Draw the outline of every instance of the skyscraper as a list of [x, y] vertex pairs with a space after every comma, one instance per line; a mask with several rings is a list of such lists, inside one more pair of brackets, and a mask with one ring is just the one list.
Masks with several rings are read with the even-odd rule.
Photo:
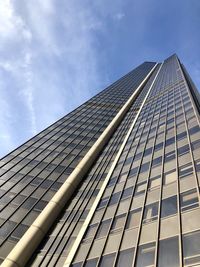
[[1, 159], [0, 183], [1, 187], [0, 240], [0, 257], [3, 267], [41, 266], [106, 267], [115, 266], [119, 267], [168, 266], [200, 266], [200, 218], [199, 199], [200, 161], [199, 94], [186, 70], [174, 54], [162, 63], [145, 62], [75, 110], [58, 121], [6, 156]]

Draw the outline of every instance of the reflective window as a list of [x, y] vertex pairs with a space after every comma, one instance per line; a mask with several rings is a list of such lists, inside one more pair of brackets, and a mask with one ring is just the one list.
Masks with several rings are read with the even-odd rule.
[[160, 175], [155, 177], [154, 177], [149, 180], [149, 185], [148, 186], [149, 190], [153, 189], [159, 186], [160, 186], [161, 176]]
[[154, 167], [161, 164], [162, 162], [162, 156], [159, 157], [153, 160], [152, 165], [152, 167]]
[[168, 162], [175, 159], [175, 151], [173, 151], [175, 150], [171, 151], [165, 154], [165, 162]]
[[134, 254], [134, 248], [130, 248], [132, 249], [128, 249], [126, 250], [120, 251], [116, 266], [117, 267], [132, 267], [133, 258]]
[[98, 230], [97, 235], [96, 237], [99, 238], [107, 235], [110, 225], [111, 221], [111, 219], [101, 222], [101, 224]]
[[128, 187], [130, 188], [126, 188], [123, 192], [122, 197], [122, 199], [127, 198], [131, 196], [133, 191], [133, 187]]
[[98, 224], [93, 224], [95, 225], [90, 225], [87, 230], [86, 234], [84, 238], [87, 239], [85, 238], [89, 238], [93, 237], [96, 231]]
[[197, 191], [196, 189], [192, 189], [192, 190], [187, 191], [183, 193], [180, 195], [181, 211], [185, 211], [199, 206], [198, 196]]
[[169, 216], [170, 216], [177, 213], [177, 196], [172, 196], [172, 197], [162, 200], [161, 213], [161, 217], [163, 218]]
[[164, 185], [174, 182], [177, 180], [177, 173], [175, 169], [171, 170], [170, 171], [165, 173], [164, 176]]
[[116, 230], [121, 230], [121, 229], [124, 225], [126, 217], [126, 212], [125, 214], [121, 214], [121, 215], [115, 217], [112, 225], [111, 230], [112, 233], [116, 232]]
[[108, 202], [109, 198], [110, 197], [106, 197], [102, 199], [101, 198], [100, 204], [99, 202], [98, 208], [101, 208], [106, 206]]
[[118, 203], [121, 193], [122, 192], [116, 192], [118, 193], [114, 193], [111, 197], [109, 204], [109, 205], [113, 205], [117, 203]]
[[188, 163], [180, 167], [179, 168], [179, 176], [180, 178], [184, 178], [192, 174], [193, 174], [193, 167], [191, 162]]
[[190, 149], [188, 144], [184, 146], [179, 148], [178, 151], [178, 156], [181, 156], [187, 153], [189, 153]]
[[155, 251], [155, 249], [156, 243], [154, 242], [139, 246], [137, 258], [136, 263], [136, 267], [141, 267], [150, 266], [154, 265]]
[[153, 203], [149, 205], [148, 205], [145, 207], [144, 216], [143, 222], [146, 223], [150, 222], [157, 219], [158, 213], [158, 202], [154, 202], [156, 203]]
[[100, 267], [108, 267], [108, 266], [112, 267], [114, 262], [115, 257], [115, 253], [111, 253], [113, 254], [110, 254], [103, 256], [100, 264]]
[[168, 266], [175, 267], [179, 267], [179, 248], [178, 237], [173, 237], [168, 239], [162, 240], [159, 243], [159, 247], [158, 262], [158, 266], [161, 267], [170, 267]]
[[151, 162], [147, 162], [147, 163], [142, 164], [140, 169], [140, 173], [148, 171], [150, 163]]
[[86, 267], [96, 267], [98, 259], [98, 258], [95, 259], [87, 260], [85, 266]]
[[138, 195], [144, 193], [146, 189], [146, 180], [145, 182], [139, 183], [136, 187], [135, 195]]
[[188, 234], [183, 235], [183, 248], [184, 264], [188, 266], [197, 266], [197, 264], [200, 264], [200, 231], [196, 231]]
[[190, 129], [189, 130], [189, 134], [191, 135], [196, 133], [200, 131], [200, 130], [199, 126], [196, 126]]
[[126, 229], [133, 228], [133, 227], [137, 227], [139, 225], [141, 214], [142, 208], [138, 208], [140, 209], [133, 210], [129, 213], [126, 225]]

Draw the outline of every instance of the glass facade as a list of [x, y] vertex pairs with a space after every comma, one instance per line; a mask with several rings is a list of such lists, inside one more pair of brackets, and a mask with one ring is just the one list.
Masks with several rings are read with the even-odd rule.
[[200, 266], [200, 219], [199, 196], [200, 168], [200, 137], [198, 92], [175, 54], [160, 64], [146, 62], [116, 82], [75, 110], [0, 160], [1, 167], [0, 188], [1, 199], [0, 204], [0, 242], [0, 260], [4, 260], [26, 231], [66, 180], [86, 154], [144, 79], [153, 70], [119, 125], [82, 181], [78, 185], [74, 194], [54, 223], [39, 246], [33, 253], [28, 266], [36, 266], [110, 267], [157, 266], [161, 267], [190, 266]]

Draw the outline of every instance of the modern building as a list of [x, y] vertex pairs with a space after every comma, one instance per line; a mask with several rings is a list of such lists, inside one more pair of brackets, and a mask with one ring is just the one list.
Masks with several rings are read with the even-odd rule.
[[145, 62], [79, 107], [0, 160], [0, 261], [3, 267], [21, 267], [25, 266], [38, 267], [52, 266], [77, 267], [133, 267], [156, 266], [161, 267], [200, 266], [200, 210], [199, 206], [200, 158], [200, 96], [188, 73], [175, 54], [161, 63]]

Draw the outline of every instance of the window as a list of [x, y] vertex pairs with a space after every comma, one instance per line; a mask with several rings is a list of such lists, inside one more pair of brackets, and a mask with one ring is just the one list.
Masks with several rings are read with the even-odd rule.
[[[119, 252], [119, 256], [117, 262], [116, 267], [132, 267], [133, 258], [134, 254], [134, 248], [129, 248], [131, 249], [124, 250]], [[111, 267], [109, 264], [107, 267]]]
[[159, 247], [158, 262], [158, 267], [171, 266], [175, 267], [179, 267], [180, 266], [179, 261], [179, 247], [178, 236], [163, 240], [162, 239], [159, 243]]
[[122, 198], [123, 199], [127, 198], [131, 196], [133, 191], [133, 187], [128, 187], [130, 188], [127, 188], [123, 191]]
[[199, 132], [200, 129], [198, 125], [190, 129], [189, 130], [189, 134], [191, 135], [196, 133]]
[[106, 236], [109, 230], [110, 225], [111, 221], [111, 219], [101, 222], [101, 224], [98, 230], [97, 235], [96, 237], [99, 238]]
[[181, 156], [187, 153], [189, 153], [190, 149], [189, 150], [189, 145], [188, 144], [184, 146], [179, 148], [178, 151], [178, 156]]
[[144, 216], [143, 222], [146, 223], [150, 222], [157, 219], [158, 213], [158, 202], [154, 202], [156, 203], [153, 203], [149, 205], [148, 205], [145, 207]]
[[175, 151], [173, 150], [174, 151], [170, 151], [170, 152], [165, 154], [165, 163], [175, 159]]
[[149, 181], [148, 189], [151, 190], [159, 186], [160, 186], [160, 180], [161, 176], [159, 174], [158, 176], [151, 178]]
[[161, 164], [162, 162], [162, 156], [159, 157], [154, 159], [152, 163], [152, 167], [154, 167]]
[[90, 238], [94, 236], [97, 228], [98, 224], [93, 224], [95, 225], [90, 225], [88, 228], [86, 233], [84, 239]]
[[160, 143], [155, 145], [154, 152], [159, 150], [163, 148], [163, 142]]
[[147, 162], [147, 163], [142, 164], [140, 169], [140, 173], [142, 173], [148, 171], [150, 163], [151, 162]]
[[195, 208], [199, 206], [198, 200], [198, 196], [197, 191], [196, 189], [192, 189], [192, 190], [187, 191], [181, 194], [180, 199], [181, 207], [181, 211], [185, 211], [190, 209]]
[[109, 198], [110, 197], [107, 197], [103, 198], [100, 202], [98, 206], [98, 210], [99, 209], [106, 206], [108, 202]]
[[113, 205], [117, 203], [118, 203], [121, 193], [122, 192], [116, 192], [118, 193], [114, 193], [111, 197], [109, 204], [109, 205]]
[[136, 262], [136, 267], [138, 267], [153, 266], [154, 264], [155, 253], [155, 249], [156, 243], [154, 242], [146, 244], [145, 245], [139, 246], [137, 259]]
[[132, 169], [131, 168], [131, 172], [130, 170], [129, 176], [133, 176], [137, 175], [139, 167], [137, 167]]
[[177, 179], [177, 174], [175, 169], [174, 169], [170, 171], [165, 173], [164, 176], [164, 185], [166, 185], [170, 183], [175, 182]]
[[177, 141], [179, 141], [187, 137], [187, 132], [185, 131], [177, 135]]
[[125, 213], [123, 214], [122, 214], [118, 216], [115, 217], [111, 228], [111, 233], [117, 232], [115, 231], [117, 230], [121, 230], [124, 225], [126, 217], [126, 213]]
[[199, 159], [195, 161], [195, 167], [197, 172], [200, 172], [200, 159]]
[[143, 194], [145, 192], [146, 188], [146, 181], [141, 183], [140, 183], [136, 186], [136, 190], [135, 195]]
[[87, 260], [85, 266], [86, 267], [96, 267], [98, 260], [98, 258], [95, 259]]
[[168, 146], [175, 143], [175, 137], [173, 137], [168, 139], [167, 138], [165, 145], [166, 146]]
[[177, 213], [177, 196], [172, 196], [172, 197], [162, 200], [161, 216], [162, 218], [173, 215]]
[[200, 148], [200, 140], [197, 140], [193, 142], [192, 141], [191, 146], [193, 151]]
[[180, 178], [184, 178], [188, 176], [193, 174], [193, 167], [191, 162], [188, 163], [180, 167], [179, 168], [179, 176]]
[[103, 256], [100, 264], [100, 267], [108, 267], [108, 266], [112, 267], [115, 259], [115, 253], [111, 253], [113, 254], [110, 254]]
[[183, 235], [183, 249], [184, 265], [191, 266], [199, 266], [200, 262], [200, 244], [199, 246], [200, 238], [200, 231], [197, 231]]
[[137, 227], [138, 227], [138, 226], [140, 222], [140, 220], [142, 208], [138, 208], [140, 209], [133, 210], [129, 213], [126, 225], [126, 229]]
[[152, 147], [147, 149], [146, 149], [143, 156], [144, 157], [151, 154], [153, 149]]

